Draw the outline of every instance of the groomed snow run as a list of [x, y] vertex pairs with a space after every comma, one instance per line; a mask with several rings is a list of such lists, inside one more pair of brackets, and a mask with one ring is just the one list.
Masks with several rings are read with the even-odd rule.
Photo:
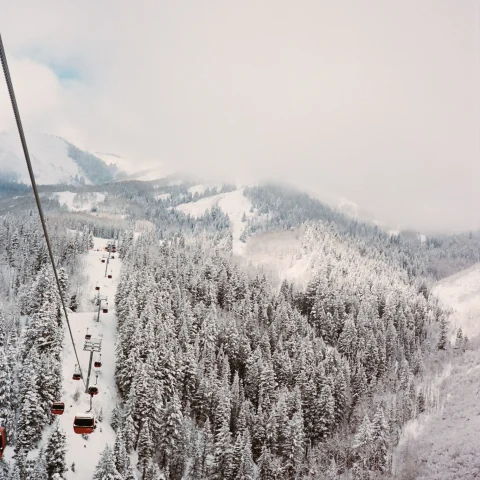
[[96, 192], [92, 192], [80, 194], [73, 192], [67, 191], [62, 192], [56, 192], [51, 195], [57, 198], [60, 204], [67, 207], [69, 211], [75, 212], [84, 211], [89, 211], [95, 206], [104, 201], [106, 196], [105, 194]]
[[[96, 370], [93, 366], [89, 385], [95, 385], [97, 373], [99, 394], [93, 397], [93, 413], [97, 422], [97, 428], [94, 433], [89, 435], [87, 440], [73, 431], [74, 414], [89, 411], [90, 398], [85, 392], [83, 381], [72, 380], [76, 361], [68, 331], [65, 327], [63, 354], [63, 389], [61, 401], [65, 402], [65, 413], [59, 417], [62, 429], [66, 432], [67, 442], [66, 462], [69, 469], [65, 474], [66, 480], [89, 480], [92, 476], [106, 443], [113, 447], [116, 434], [110, 426], [111, 413], [117, 401], [117, 394], [114, 376], [115, 366], [115, 341], [117, 324], [114, 305], [114, 298], [120, 273], [121, 261], [116, 253], [108, 265], [108, 273], [113, 275], [111, 280], [105, 277], [106, 263], [101, 263], [101, 258], [109, 254], [101, 249], [108, 243], [105, 239], [94, 238], [95, 247], [85, 257], [87, 280], [85, 287], [85, 295], [92, 300], [97, 293], [108, 298], [108, 313], [100, 313], [100, 322], [96, 322], [98, 308], [91, 303], [89, 311], [69, 314], [70, 322], [84, 377], [86, 380], [90, 353], [83, 350], [87, 328], [92, 335], [92, 339], [102, 339], [102, 366]], [[99, 293], [94, 289], [98, 281], [100, 288]], [[70, 470], [73, 461], [75, 465], [75, 473]], [[98, 357], [94, 354], [94, 361]], [[99, 419], [100, 412], [103, 419]]]
[[223, 212], [228, 215], [232, 226], [233, 246], [233, 253], [240, 255], [243, 254], [246, 244], [240, 241], [240, 237], [245, 229], [246, 223], [242, 222], [243, 214], [247, 217], [253, 216], [250, 210], [252, 206], [251, 202], [244, 194], [244, 187], [233, 191], [219, 194], [212, 196], [203, 198], [195, 202], [191, 202], [179, 205], [175, 208], [184, 213], [196, 217], [202, 216], [207, 210], [212, 208], [214, 205], [218, 205]]
[[455, 331], [461, 327], [464, 333], [471, 338], [480, 333], [480, 262], [471, 267], [439, 281], [432, 291], [439, 299], [442, 305], [453, 310], [450, 320], [451, 324]]

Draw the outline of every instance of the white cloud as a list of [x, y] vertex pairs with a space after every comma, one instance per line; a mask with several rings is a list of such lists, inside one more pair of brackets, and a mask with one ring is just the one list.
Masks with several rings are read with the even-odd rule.
[[[191, 171], [248, 180], [269, 177], [344, 196], [369, 210], [382, 211], [387, 220], [424, 227], [478, 227], [476, 183], [480, 170], [479, 26], [479, 3], [473, 0], [457, 1], [407, 0], [402, 2], [305, 0], [295, 3], [285, 0], [243, 1], [130, 2], [107, 0], [83, 3], [52, 0], [16, 2], [2, 1], [2, 34], [9, 55], [23, 117], [28, 124], [65, 137], [90, 150], [118, 152], [132, 158], [159, 161]], [[81, 73], [81, 82], [58, 82], [44, 66], [72, 66]], [[0, 127], [9, 118], [0, 88]]]

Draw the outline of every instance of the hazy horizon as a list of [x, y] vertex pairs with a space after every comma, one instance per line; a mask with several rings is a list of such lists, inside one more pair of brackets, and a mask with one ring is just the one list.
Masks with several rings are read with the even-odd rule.
[[[389, 3], [380, 0], [331, 2], [307, 0], [295, 4], [282, 0], [231, 2], [143, 2], [107, 1], [86, 5], [56, 1], [16, 3], [0, 0], [2, 15], [0, 26], [26, 132], [42, 131], [60, 136], [90, 152], [114, 152], [132, 160], [139, 169], [153, 167], [160, 162], [170, 169], [193, 173], [205, 178], [234, 180], [244, 184], [267, 178], [330, 197], [346, 198], [385, 223], [425, 230], [464, 230], [480, 228], [476, 185], [480, 176], [480, 5], [479, 1], [424, 0]], [[13, 121], [4, 82], [0, 88], [0, 129], [12, 129]]]

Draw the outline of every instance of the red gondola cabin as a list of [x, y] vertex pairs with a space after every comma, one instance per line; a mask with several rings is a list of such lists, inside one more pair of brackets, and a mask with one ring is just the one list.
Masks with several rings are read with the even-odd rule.
[[108, 313], [108, 308], [103, 308], [103, 313]]
[[98, 360], [94, 362], [94, 367], [96, 368], [100, 368], [102, 365], [101, 361], [99, 360]]
[[95, 288], [96, 291], [99, 291], [100, 290], [100, 286], [96, 285]]
[[93, 386], [89, 386], [88, 389], [88, 394], [92, 396], [97, 395], [99, 393], [98, 388], [99, 387]]
[[73, 426], [75, 434], [89, 434], [93, 433], [96, 427], [95, 422], [94, 415], [87, 413], [80, 413], [75, 416]]
[[101, 263], [105, 263], [105, 259], [101, 259]]
[[92, 335], [88, 333], [85, 335], [85, 340], [90, 340], [92, 337]]
[[109, 274], [107, 275], [108, 279], [112, 279], [112, 274]]
[[63, 415], [65, 407], [64, 403], [62, 402], [54, 402], [52, 405], [51, 409], [51, 413], [54, 415]]
[[0, 459], [2, 458], [4, 450], [7, 445], [7, 439], [6, 428], [4, 427], [0, 427]]
[[74, 372], [72, 378], [74, 380], [80, 380], [81, 378], [81, 374], [78, 372]]

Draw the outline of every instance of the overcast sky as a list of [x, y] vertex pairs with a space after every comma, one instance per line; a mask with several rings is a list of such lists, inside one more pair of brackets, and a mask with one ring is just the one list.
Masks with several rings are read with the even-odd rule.
[[[90, 151], [114, 152], [136, 160], [139, 165], [161, 162], [173, 168], [206, 175], [227, 176], [242, 182], [266, 178], [287, 181], [322, 194], [347, 198], [393, 225], [453, 229], [480, 228], [480, 0], [214, 0], [152, 1], [100, 0], [84, 2], [42, 0], [0, 0], [0, 27], [27, 132], [37, 130], [57, 134]], [[12, 120], [3, 83], [0, 89], [0, 129], [10, 129]]]

